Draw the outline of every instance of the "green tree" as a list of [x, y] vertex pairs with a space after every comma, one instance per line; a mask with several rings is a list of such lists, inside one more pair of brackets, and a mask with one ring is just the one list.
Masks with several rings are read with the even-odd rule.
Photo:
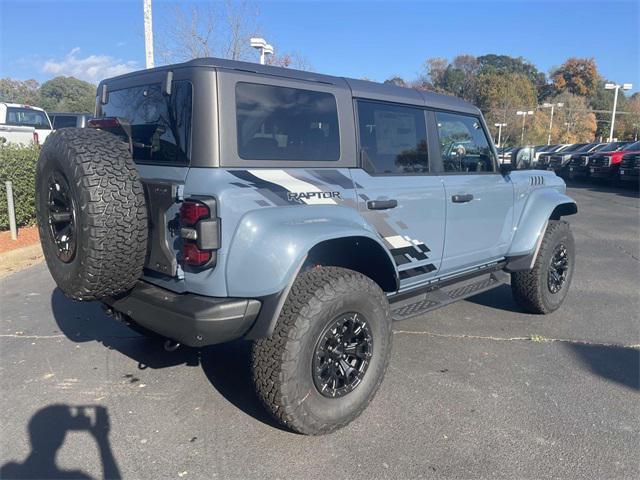
[[48, 111], [60, 111], [83, 112], [93, 113], [95, 108], [96, 87], [93, 84], [71, 77], [58, 76], [42, 84], [40, 88], [41, 107]]
[[478, 63], [475, 57], [471, 55], [463, 54], [455, 57], [450, 64], [445, 58], [431, 58], [426, 61], [426, 68], [428, 77], [433, 90], [443, 93], [451, 94], [472, 102], [475, 101], [475, 80], [478, 69]]
[[33, 79], [23, 81], [10, 78], [2, 78], [0, 81], [0, 102], [17, 103], [39, 106], [40, 101], [39, 90], [39, 85], [37, 81]]
[[384, 81], [383, 83], [389, 85], [394, 85], [402, 87], [407, 87], [408, 85], [406, 81], [402, 78], [399, 76], [394, 76]]

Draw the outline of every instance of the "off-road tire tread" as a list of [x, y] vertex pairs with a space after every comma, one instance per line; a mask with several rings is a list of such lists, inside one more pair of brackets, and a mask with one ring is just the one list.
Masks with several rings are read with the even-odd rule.
[[550, 220], [541, 243], [536, 260], [532, 269], [524, 271], [511, 273], [511, 285], [513, 297], [519, 306], [529, 313], [540, 314], [550, 313], [550, 311], [543, 301], [542, 296], [542, 288], [546, 288], [546, 279], [542, 277], [543, 262], [547, 260], [546, 252], [550, 249], [554, 248], [553, 240], [556, 231], [563, 230], [569, 231], [569, 226], [568, 222], [560, 220]]
[[[63, 159], [71, 161], [71, 178], [66, 179], [76, 189], [79, 202], [77, 209], [85, 230], [78, 233], [77, 253], [82, 261], [80, 274], [62, 290], [69, 296], [78, 300], [94, 300], [119, 294], [131, 288], [142, 274], [147, 249], [148, 221], [143, 186], [127, 144], [111, 133], [102, 130], [68, 128], [53, 132], [47, 139], [43, 147], [38, 166], [38, 173], [47, 176], [49, 171], [43, 171], [47, 155], [62, 155]], [[47, 220], [41, 217], [39, 208], [38, 220], [41, 239], [48, 238]], [[45, 258], [53, 271], [56, 267], [57, 257], [49, 255]]]
[[[295, 432], [313, 435], [326, 434], [343, 427], [359, 416], [365, 409], [373, 398], [373, 393], [364, 404], [341, 422], [329, 424], [320, 422], [305, 413], [303, 404], [296, 405], [282, 393], [286, 384], [295, 381], [296, 364], [301, 350], [301, 340], [310, 327], [314, 316], [322, 309], [323, 303], [340, 294], [354, 291], [369, 292], [371, 297], [379, 301], [386, 315], [390, 319], [389, 305], [383, 292], [373, 280], [357, 272], [337, 267], [319, 267], [302, 272], [295, 281], [286, 300], [273, 333], [270, 337], [258, 340], [254, 344], [252, 350], [252, 376], [257, 393], [267, 410], [280, 422]], [[385, 360], [382, 371], [372, 393], [376, 392], [382, 382], [389, 361], [391, 345], [391, 322], [388, 321], [389, 333], [388, 351], [383, 353]]]

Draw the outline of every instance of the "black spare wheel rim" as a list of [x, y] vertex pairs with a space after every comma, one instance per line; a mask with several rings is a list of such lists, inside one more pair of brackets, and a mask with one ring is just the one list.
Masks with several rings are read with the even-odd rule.
[[315, 348], [312, 367], [314, 384], [318, 390], [323, 396], [333, 398], [342, 397], [355, 389], [361, 382], [369, 366], [373, 350], [373, 338], [371, 329], [365, 317], [361, 313], [350, 312], [341, 315], [328, 324], [321, 334]]
[[75, 256], [77, 244], [77, 227], [75, 205], [70, 187], [65, 177], [58, 171], [54, 171], [49, 175], [48, 182], [47, 217], [48, 223], [48, 229], [56, 249], [56, 255], [62, 262], [67, 263], [71, 262]]
[[548, 274], [547, 282], [549, 290], [552, 294], [558, 293], [562, 288], [566, 282], [569, 268], [569, 261], [567, 249], [564, 244], [557, 245], [551, 258]]

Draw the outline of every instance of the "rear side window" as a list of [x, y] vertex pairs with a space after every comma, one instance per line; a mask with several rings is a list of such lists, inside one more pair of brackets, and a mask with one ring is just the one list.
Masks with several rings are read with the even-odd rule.
[[329, 93], [285, 87], [240, 82], [236, 86], [236, 108], [238, 153], [241, 158], [247, 160], [333, 161], [340, 160], [340, 144], [337, 107], [335, 97]]
[[358, 118], [360, 142], [363, 159], [363, 167], [369, 172], [381, 174], [423, 174], [429, 171], [425, 113], [423, 109], [365, 101], [358, 101]]
[[55, 115], [52, 120], [53, 124], [53, 128], [56, 129], [76, 127], [77, 123], [77, 120], [75, 116], [63, 115]]
[[50, 129], [51, 127], [49, 121], [44, 113], [44, 112], [36, 110], [25, 108], [8, 107], [7, 110], [6, 125], [34, 127], [36, 129]]
[[450, 113], [436, 112], [436, 116], [441, 153], [445, 172], [473, 173], [490, 172], [494, 171], [493, 153], [479, 119], [475, 117]]
[[124, 124], [125, 129], [130, 126], [134, 160], [139, 163], [186, 165], [189, 159], [188, 147], [190, 135], [192, 107], [192, 88], [189, 81], [173, 81], [171, 95], [164, 95], [160, 84], [155, 84], [124, 89], [109, 92], [107, 104], [101, 106], [102, 116], [119, 118]]

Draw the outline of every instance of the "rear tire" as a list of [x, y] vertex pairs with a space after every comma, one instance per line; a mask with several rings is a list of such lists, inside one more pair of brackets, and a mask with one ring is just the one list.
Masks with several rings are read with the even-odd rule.
[[551, 220], [548, 225], [541, 244], [534, 266], [531, 270], [511, 273], [511, 285], [514, 299], [526, 312], [540, 314], [548, 314], [558, 309], [563, 302], [568, 292], [572, 278], [575, 264], [575, 243], [567, 222]]
[[385, 295], [376, 283], [360, 273], [338, 267], [319, 267], [301, 273], [293, 285], [272, 335], [254, 343], [252, 354], [253, 379], [258, 394], [268, 410], [277, 420], [295, 432], [312, 435], [328, 433], [346, 425], [358, 417], [372, 400], [382, 381], [390, 358], [392, 333], [389, 306]]
[[79, 300], [94, 300], [119, 294], [131, 288], [142, 274], [147, 248], [147, 213], [143, 188], [126, 143], [108, 132], [98, 130], [69, 128], [55, 131], [47, 138], [39, 157], [36, 176], [36, 205], [40, 239], [49, 271], [59, 287], [67, 296]]

